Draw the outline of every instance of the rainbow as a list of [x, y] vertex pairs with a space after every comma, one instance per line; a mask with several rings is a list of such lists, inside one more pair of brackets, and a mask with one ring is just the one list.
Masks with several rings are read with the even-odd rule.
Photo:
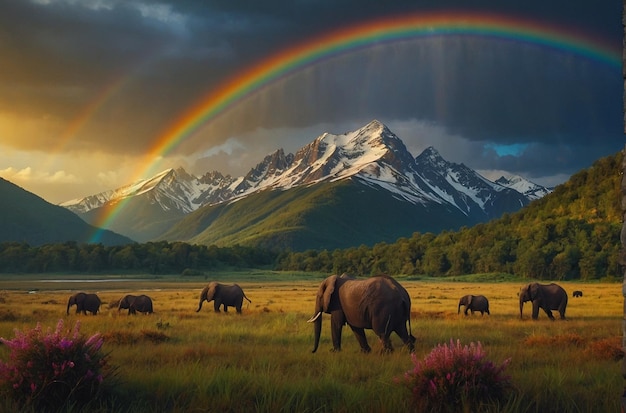
[[[206, 123], [236, 104], [246, 97], [290, 74], [333, 57], [381, 44], [438, 36], [470, 36], [502, 39], [530, 44], [596, 61], [617, 69], [621, 68], [621, 49], [619, 44], [612, 45], [603, 40], [569, 29], [545, 23], [503, 15], [483, 13], [475, 14], [464, 12], [439, 12], [435, 13], [419, 13], [390, 18], [382, 18], [348, 27], [316, 37], [283, 50], [236, 74], [216, 89], [211, 91], [186, 111], [161, 135], [154, 142], [148, 153], [145, 164], [138, 168], [134, 175], [137, 180], [146, 174], [157, 163], [183, 141], [192, 135]], [[97, 225], [106, 229], [124, 207], [123, 200], [103, 214]]]

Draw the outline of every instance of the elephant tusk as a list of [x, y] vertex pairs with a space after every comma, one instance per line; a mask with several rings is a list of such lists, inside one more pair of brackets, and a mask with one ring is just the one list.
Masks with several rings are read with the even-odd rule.
[[319, 312], [308, 320], [307, 323], [311, 323], [315, 321], [321, 316], [322, 312], [321, 311]]

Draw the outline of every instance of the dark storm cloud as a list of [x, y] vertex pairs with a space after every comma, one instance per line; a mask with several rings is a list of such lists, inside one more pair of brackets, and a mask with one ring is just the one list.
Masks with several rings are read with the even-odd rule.
[[[620, 1], [554, 1], [400, 1], [349, 0], [193, 1], [26, 1], [10, 0], [0, 3], [0, 95], [0, 111], [36, 116], [46, 114], [70, 123], [88, 103], [120, 75], [131, 79], [101, 107], [76, 137], [105, 151], [140, 153], [182, 113], [232, 75], [286, 47], [356, 22], [424, 10], [474, 10], [504, 13], [550, 24], [560, 24], [620, 44], [622, 35]], [[503, 41], [452, 38], [355, 54], [308, 69], [307, 74], [296, 74], [277, 90], [267, 90], [268, 100], [246, 116], [246, 122], [234, 122], [229, 136], [212, 136], [216, 142], [255, 128], [304, 128], [319, 124], [345, 124], [354, 119], [412, 119], [441, 125], [450, 133], [476, 143], [473, 168], [532, 169], [534, 173], [573, 172], [591, 159], [614, 151], [622, 137], [620, 72], [583, 59], [568, 63], [567, 56]], [[530, 144], [528, 151], [517, 157], [502, 157], [481, 150], [483, 142]], [[558, 149], [563, 161], [550, 162]], [[593, 149], [581, 150], [589, 142], [594, 142]], [[262, 92], [250, 102], [261, 102]]]

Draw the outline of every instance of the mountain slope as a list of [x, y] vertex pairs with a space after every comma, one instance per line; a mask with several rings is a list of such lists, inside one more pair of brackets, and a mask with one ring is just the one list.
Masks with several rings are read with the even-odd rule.
[[490, 181], [471, 169], [462, 164], [445, 161], [433, 147], [429, 147], [420, 154], [416, 159], [417, 168], [421, 177], [440, 193], [470, 217], [479, 221], [483, 221], [500, 216], [504, 213], [518, 210], [529, 203], [529, 199], [518, 191]]
[[[60, 243], [68, 241], [74, 241], [86, 244], [99, 229], [86, 223], [75, 214], [62, 207], [54, 205], [6, 180], [0, 178], [0, 242], [9, 241], [25, 242], [34, 246], [50, 243]], [[132, 243], [132, 240], [110, 231], [102, 231], [99, 241], [105, 245], [122, 245]]]
[[466, 222], [465, 216], [448, 205], [434, 204], [417, 206], [395, 196], [391, 193], [358, 178], [351, 178], [330, 183], [301, 186], [288, 191], [266, 190], [244, 198], [236, 202], [204, 207], [184, 218], [160, 238], [170, 240], [180, 240], [207, 245], [214, 244], [221, 246], [244, 245], [297, 250], [346, 248], [363, 244], [372, 245], [378, 242], [392, 242], [403, 236], [410, 236], [415, 228], [419, 227], [424, 231], [440, 232], [443, 222], [451, 226], [447, 229], [457, 228]]

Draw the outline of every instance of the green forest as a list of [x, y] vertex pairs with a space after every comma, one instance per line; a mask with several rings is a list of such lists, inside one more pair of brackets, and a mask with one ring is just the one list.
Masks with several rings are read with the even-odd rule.
[[558, 280], [589, 280], [621, 278], [621, 230], [620, 193], [622, 152], [597, 161], [589, 168], [575, 174], [565, 183], [556, 187], [554, 192], [518, 211], [489, 222], [467, 228], [439, 233], [415, 233], [409, 238], [402, 238], [393, 243], [386, 243], [343, 249], [296, 252], [248, 247], [221, 247], [162, 241], [120, 246], [108, 246], [70, 242], [33, 247], [19, 242], [0, 243], [0, 273], [98, 273], [125, 272], [159, 274], [201, 275], [218, 268], [260, 268], [281, 271], [300, 271], [330, 273], [348, 273], [365, 276], [380, 273], [437, 277], [484, 273], [506, 273], [526, 278]]

